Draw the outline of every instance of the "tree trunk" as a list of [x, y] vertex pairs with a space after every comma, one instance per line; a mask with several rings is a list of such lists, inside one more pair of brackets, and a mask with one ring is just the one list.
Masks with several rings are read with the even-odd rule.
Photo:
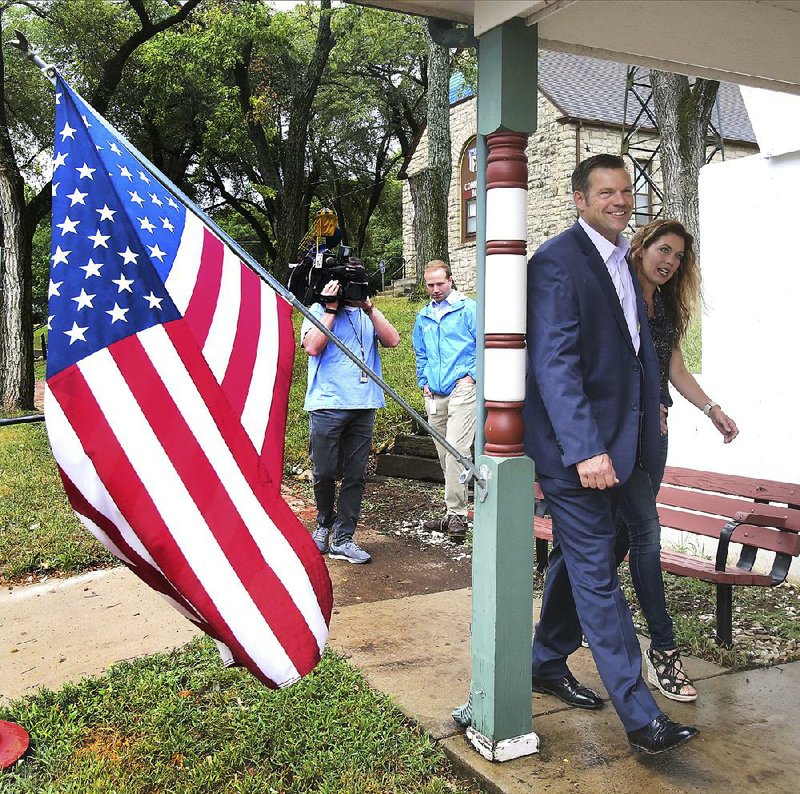
[[[33, 347], [31, 311], [31, 246], [32, 230], [27, 222], [24, 198], [24, 183], [15, 158], [8, 129], [4, 102], [0, 92], [0, 408], [5, 411], [29, 410], [33, 408]], [[0, 47], [0, 81], [4, 75], [3, 51]]]
[[450, 73], [448, 49], [434, 43], [426, 32], [429, 47], [428, 70], [427, 134], [428, 138], [427, 167], [409, 178], [412, 199], [414, 206], [414, 230], [417, 280], [422, 280], [425, 264], [433, 259], [440, 259], [449, 263], [448, 208], [449, 189], [452, 167], [449, 116], [449, 79]]
[[309, 220], [308, 207], [303, 205], [307, 182], [306, 167], [306, 155], [313, 104], [331, 51], [336, 42], [331, 30], [331, 15], [330, 0], [322, 0], [321, 4], [319, 25], [314, 53], [291, 104], [289, 127], [285, 145], [282, 174], [282, 195], [279, 203], [276, 246], [277, 258], [273, 274], [284, 283], [288, 274], [288, 263], [294, 261], [300, 241], [306, 232]]
[[700, 248], [699, 229], [699, 197], [698, 190], [699, 170], [705, 163], [707, 130], [719, 86], [719, 82], [697, 78], [691, 86], [686, 76], [652, 70], [650, 74], [654, 107], [660, 135], [660, 158], [663, 175], [664, 200], [662, 216], [679, 220], [695, 238], [698, 257]]

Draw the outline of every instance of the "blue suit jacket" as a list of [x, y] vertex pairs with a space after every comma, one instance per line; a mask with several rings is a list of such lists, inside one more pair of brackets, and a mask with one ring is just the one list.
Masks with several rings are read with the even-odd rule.
[[633, 272], [640, 326], [640, 352], [635, 352], [616, 291], [602, 257], [578, 223], [542, 245], [528, 263], [528, 367], [524, 413], [525, 449], [542, 475], [579, 483], [575, 463], [605, 452], [609, 454], [621, 485], [629, 478], [637, 458], [648, 473], [657, 469], [659, 442], [659, 369], [638, 280]]

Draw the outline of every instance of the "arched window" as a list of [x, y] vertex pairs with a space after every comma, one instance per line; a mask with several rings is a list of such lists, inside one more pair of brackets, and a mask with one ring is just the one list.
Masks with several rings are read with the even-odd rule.
[[467, 143], [463, 150], [460, 164], [461, 200], [461, 242], [475, 240], [477, 228], [477, 140], [474, 136]]

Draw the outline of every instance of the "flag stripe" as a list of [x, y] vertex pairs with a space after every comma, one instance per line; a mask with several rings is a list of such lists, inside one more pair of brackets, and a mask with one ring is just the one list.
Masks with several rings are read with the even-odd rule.
[[276, 296], [275, 300], [278, 316], [278, 361], [275, 373], [272, 400], [269, 407], [269, 418], [265, 438], [261, 448], [261, 455], [269, 473], [275, 482], [280, 483], [283, 473], [283, 458], [289, 395], [292, 377], [295, 348], [294, 331], [291, 318], [292, 308], [286, 301]]
[[[200, 596], [213, 603], [233, 633], [242, 639], [251, 657], [260, 669], [273, 671], [277, 681], [296, 678], [298, 674], [231, 565], [187, 490], [179, 472], [173, 466], [147, 419], [134, 399], [124, 379], [114, 366], [109, 351], [101, 351], [79, 365], [89, 387], [94, 393], [104, 392], [102, 408], [112, 431], [125, 451], [138, 478], [150, 496], [162, 519], [163, 529], [170, 533], [183, 559], [178, 567], [185, 569], [186, 563], [194, 571], [202, 589]], [[172, 569], [173, 563], [170, 559], [169, 568], [159, 560], [164, 572]]]
[[[217, 381], [222, 382], [229, 364], [242, 314], [242, 264], [229, 248], [224, 247], [219, 292], [215, 299], [215, 307], [210, 327], [203, 345], [203, 353]], [[231, 400], [232, 407], [236, 410], [236, 402]], [[191, 310], [186, 316], [191, 320]]]
[[[163, 327], [174, 344], [176, 358], [153, 362], [190, 423], [201, 415], [201, 409], [186, 410], [189, 394], [177, 395], [176, 389], [181, 388], [181, 382], [171, 375], [178, 370], [174, 362], [182, 362], [182, 368], [192, 373], [195, 393], [199, 393], [208, 408], [206, 413], [213, 415], [217, 430], [225, 446], [236, 462], [240, 475], [252, 491], [256, 492], [271, 482], [261, 467], [255, 452], [240, 423], [225, 412], [225, 398], [206, 366], [186, 324], [181, 322], [172, 322]], [[304, 578], [311, 580], [317, 605], [329, 605], [331, 600], [331, 586], [325, 563], [310, 536], [282, 499], [271, 499], [262, 506], [271, 518], [275, 529], [280, 533], [304, 569]], [[309, 619], [309, 612], [304, 607], [303, 611], [316, 635], [313, 621]], [[201, 436], [207, 430], [192, 426], [196, 435]], [[277, 490], [280, 483], [272, 483], [271, 487]], [[226, 488], [239, 484], [226, 482]], [[329, 610], [325, 615], [327, 623], [330, 615]]]
[[212, 235], [209, 230], [203, 227], [203, 243], [197, 280], [203, 282], [203, 289], [195, 289], [189, 301], [184, 317], [191, 327], [196, 339], [200, 345], [204, 345], [208, 337], [221, 286], [224, 253], [225, 249], [221, 241]]
[[[280, 326], [280, 318], [277, 295], [263, 283], [258, 286], [259, 298], [258, 304], [259, 332], [254, 361], [249, 371], [250, 383], [242, 409], [242, 424], [256, 449], [260, 454], [270, 418], [271, 407], [274, 400], [282, 401], [281, 394], [275, 394], [276, 378], [280, 365], [279, 358], [275, 351], [276, 342], [279, 338]], [[275, 482], [279, 481], [271, 471], [271, 477]], [[283, 443], [278, 449], [283, 450]]]
[[209, 628], [208, 624], [187, 601], [156, 568], [139, 563], [135, 560], [128, 560], [114, 545], [110, 538], [113, 533], [113, 527], [107, 519], [96, 511], [86, 502], [82, 501], [80, 492], [71, 481], [65, 480], [65, 488], [75, 511], [81, 523], [113, 553], [125, 562], [138, 577], [154, 590], [167, 599], [172, 607], [179, 610], [182, 614], [205, 631]]
[[201, 262], [201, 258], [205, 239], [205, 225], [191, 212], [187, 212], [185, 216], [185, 222], [181, 239], [172, 268], [165, 282], [166, 289], [176, 307], [181, 314], [185, 313], [196, 285]]
[[127, 557], [153, 569], [159, 576], [163, 574], [137, 534], [133, 530], [104, 486], [98, 475], [91, 459], [86, 454], [80, 440], [69, 422], [55, 393], [59, 379], [65, 379], [68, 375], [58, 375], [48, 381], [45, 393], [46, 423], [50, 437], [58, 439], [58, 444], [53, 446], [54, 457], [59, 467], [75, 490], [74, 495], [66, 488], [74, 507], [73, 495], [81, 507], [80, 512], [93, 518], [96, 523], [106, 528], [115, 545], [124, 550]]
[[[67, 387], [57, 395], [85, 448], [91, 452], [96, 468], [108, 490], [120, 495], [119, 506], [126, 515], [136, 516], [136, 529], [166, 576], [206, 618], [213, 629], [212, 636], [225, 642], [252, 671], [279, 683], [296, 679], [297, 673], [274, 638], [214, 542], [157, 441], [126, 387], [108, 351], [100, 351], [70, 370], [70, 377], [56, 385]], [[103, 407], [96, 402], [95, 394], [103, 394]], [[259, 653], [250, 655], [251, 644], [256, 644]], [[247, 651], [242, 645], [249, 638]], [[98, 381], [103, 387], [95, 392]]]
[[[262, 328], [261, 295], [260, 279], [237, 262], [236, 277], [239, 281], [239, 298], [237, 322], [234, 330], [235, 337], [223, 379], [218, 377], [236, 415], [242, 415], [253, 375], [257, 352], [260, 347], [273, 350], [273, 361], [275, 337], [269, 338], [269, 327]], [[267, 413], [269, 407], [262, 406], [262, 412]], [[264, 343], [260, 337], [264, 333]], [[270, 393], [274, 384], [270, 384]], [[254, 440], [254, 448], [258, 448]]]
[[[310, 670], [319, 661], [319, 653], [307, 654], [311, 644], [299, 627], [306, 622], [299, 605], [310, 610], [324, 639], [325, 624], [310, 586], [300, 587], [305, 572], [240, 474], [234, 460], [213, 426], [213, 418], [206, 415], [205, 407], [188, 378], [182, 384], [181, 361], [163, 355], [169, 348], [159, 327], [141, 335], [156, 365], [164, 364], [158, 372], [154, 370], [146, 351], [135, 336], [119, 343], [110, 350], [144, 415], [150, 416], [153, 430], [206, 523], [230, 564], [242, 580], [250, 582], [248, 591], [256, 606], [267, 619], [274, 634], [299, 670]], [[291, 596], [271, 565], [276, 565], [292, 584]], [[181, 414], [175, 400], [180, 401], [185, 413]], [[205, 416], [212, 428], [202, 427]], [[165, 382], [160, 377], [165, 374], [169, 380]], [[191, 417], [191, 429], [185, 418]]]

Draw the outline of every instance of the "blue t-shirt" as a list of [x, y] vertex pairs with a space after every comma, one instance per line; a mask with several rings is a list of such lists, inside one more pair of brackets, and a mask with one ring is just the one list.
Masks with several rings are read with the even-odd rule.
[[[308, 380], [304, 410], [309, 411], [324, 409], [364, 409], [385, 407], [384, 391], [368, 377], [366, 383], [362, 382], [362, 371], [330, 341], [319, 356], [308, 356]], [[382, 375], [377, 336], [372, 322], [364, 312], [356, 308], [346, 307], [336, 315], [331, 331], [378, 376]], [[315, 303], [309, 308], [315, 317], [321, 318], [325, 310], [321, 303]], [[314, 327], [307, 318], [302, 324], [300, 336], [301, 342], [307, 332]]]

